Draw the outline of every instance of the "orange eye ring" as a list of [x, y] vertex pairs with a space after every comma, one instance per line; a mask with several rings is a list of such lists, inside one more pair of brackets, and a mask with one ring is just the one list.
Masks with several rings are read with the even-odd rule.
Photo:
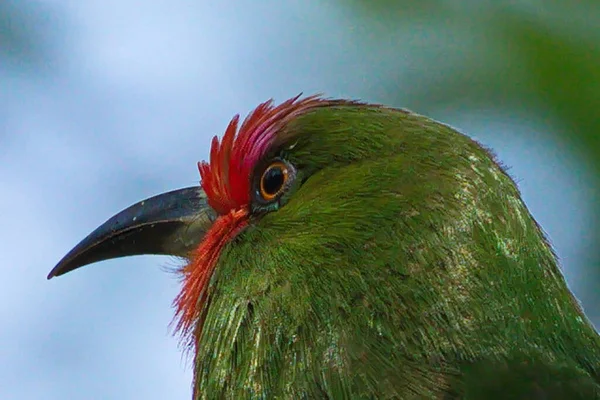
[[279, 196], [283, 192], [290, 177], [290, 172], [287, 164], [281, 161], [275, 161], [268, 166], [261, 175], [259, 189], [261, 198], [267, 202], [273, 200]]

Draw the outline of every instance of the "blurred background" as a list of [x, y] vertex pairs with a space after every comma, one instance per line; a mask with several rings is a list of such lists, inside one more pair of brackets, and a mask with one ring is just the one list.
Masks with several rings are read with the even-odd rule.
[[175, 264], [167, 257], [139, 257], [109, 261], [48, 282], [45, 275], [71, 247], [112, 214], [145, 197], [198, 182], [196, 162], [206, 157], [211, 136], [221, 134], [234, 113], [244, 114], [269, 97], [279, 102], [301, 92], [358, 99], [411, 109], [448, 123], [494, 149], [518, 182], [526, 204], [548, 235], [560, 257], [567, 280], [596, 326], [600, 326], [600, 254], [598, 248], [600, 205], [600, 4], [595, 0], [555, 2], [528, 0], [506, 2], [429, 0], [411, 1], [225, 1], [221, 2], [105, 0], [1, 0], [0, 5], [0, 255], [0, 399], [173, 399], [190, 397], [191, 369], [167, 327], [173, 314], [170, 305], [179, 288], [177, 280], [163, 270]]

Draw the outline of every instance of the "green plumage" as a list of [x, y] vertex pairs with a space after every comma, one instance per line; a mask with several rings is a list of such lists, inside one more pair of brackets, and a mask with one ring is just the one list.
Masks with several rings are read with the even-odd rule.
[[479, 399], [600, 399], [600, 338], [567, 288], [549, 243], [521, 200], [515, 184], [486, 149], [451, 128], [415, 114], [391, 109], [350, 104], [315, 108], [285, 126], [274, 154], [296, 166], [299, 175], [280, 207], [257, 218], [223, 250], [208, 289], [205, 321], [195, 360], [195, 395], [199, 398], [281, 398], [306, 399], [324, 398]]
[[139, 254], [169, 254], [189, 257], [189, 263], [181, 269], [182, 290], [174, 302], [179, 330], [194, 352], [194, 397], [198, 399], [569, 399], [600, 399], [600, 338], [568, 289], [550, 245], [522, 201], [515, 184], [487, 150], [451, 128], [421, 116], [384, 107], [310, 97], [303, 100], [292, 99], [277, 106], [264, 102], [237, 129], [234, 117], [221, 141], [213, 140], [210, 163], [199, 164], [203, 184], [158, 195], [132, 205], [100, 225], [63, 257], [49, 274], [50, 279], [96, 261]]

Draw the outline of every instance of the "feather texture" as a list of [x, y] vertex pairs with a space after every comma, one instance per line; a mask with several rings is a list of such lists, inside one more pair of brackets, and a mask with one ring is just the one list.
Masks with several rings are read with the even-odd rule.
[[[277, 126], [267, 135], [243, 135], [257, 142], [261, 151], [244, 150], [255, 161], [266, 154], [284, 159], [298, 168], [298, 183], [291, 188], [280, 208], [264, 215], [250, 216], [247, 226], [222, 247], [207, 289], [211, 298], [202, 320], [202, 332], [196, 342], [194, 397], [203, 398], [393, 398], [410, 399], [489, 398], [495, 389], [493, 376], [503, 380], [506, 397], [527, 398], [570, 394], [574, 398], [598, 398], [600, 381], [600, 338], [565, 285], [553, 251], [521, 199], [517, 187], [488, 150], [451, 128], [410, 112], [343, 101], [303, 110], [301, 114], [286, 114], [285, 123], [266, 124], [267, 117], [248, 117], [256, 131], [267, 132], [266, 126]], [[252, 174], [245, 161], [232, 159], [240, 169]], [[246, 148], [249, 139], [240, 141], [240, 149]]]

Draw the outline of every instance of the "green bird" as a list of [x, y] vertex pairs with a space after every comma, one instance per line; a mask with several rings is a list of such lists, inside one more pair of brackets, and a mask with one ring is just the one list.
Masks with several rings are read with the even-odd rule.
[[297, 96], [276, 106], [271, 100], [260, 105], [240, 124], [238, 115], [230, 122], [222, 139], [213, 138], [209, 161], [198, 163], [202, 184], [156, 196], [129, 207], [104, 223], [69, 252], [49, 274], [49, 279], [97, 261], [139, 254], [168, 254], [185, 258], [179, 271], [183, 289], [174, 301], [176, 330], [193, 357], [193, 399], [600, 399], [600, 337], [567, 287], [550, 244], [524, 204], [515, 183], [487, 149], [448, 126], [408, 111], [352, 101]]

